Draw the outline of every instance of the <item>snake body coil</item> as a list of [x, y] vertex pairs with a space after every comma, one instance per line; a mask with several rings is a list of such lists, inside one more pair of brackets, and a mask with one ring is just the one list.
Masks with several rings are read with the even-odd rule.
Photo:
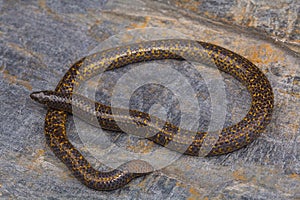
[[[77, 104], [74, 104], [75, 94], [72, 101], [72, 95], [74, 88], [84, 81], [103, 71], [115, 69], [129, 64], [138, 62], [162, 59], [186, 59], [194, 61], [202, 61], [205, 63], [213, 63], [221, 70], [233, 76], [243, 83], [247, 88], [252, 98], [251, 106], [246, 116], [238, 123], [229, 127], [224, 128], [220, 133], [218, 139], [213, 145], [208, 155], [218, 155], [228, 153], [241, 148], [255, 140], [264, 129], [270, 121], [274, 102], [272, 89], [270, 84], [266, 77], [253, 63], [241, 56], [227, 49], [208, 43], [189, 40], [164, 40], [144, 42], [111, 49], [88, 56], [75, 63], [68, 71], [57, 86], [55, 91], [36, 92], [31, 94], [32, 98], [41, 103], [46, 104], [49, 108], [45, 121], [45, 133], [47, 142], [57, 157], [61, 159], [72, 172], [76, 178], [88, 187], [99, 190], [111, 190], [119, 188], [125, 185], [134, 178], [140, 176], [145, 175], [147, 171], [151, 171], [151, 166], [143, 161], [135, 160], [124, 164], [118, 168], [109, 172], [102, 172], [95, 170], [74, 146], [69, 141], [66, 134], [66, 120], [67, 112], [72, 112], [72, 107], [80, 110], [82, 115], [88, 116], [96, 116], [102, 128], [112, 130], [119, 130], [116, 120], [125, 124], [129, 124], [134, 121], [139, 122], [156, 129], [155, 125], [150, 122], [148, 114], [137, 111], [131, 111], [131, 119], [121, 116], [114, 116], [111, 111], [111, 107], [98, 103], [95, 104], [96, 110], [92, 110], [90, 105], [95, 103], [79, 95], [76, 96]], [[157, 134], [149, 136], [145, 133], [146, 137], [161, 145], [165, 146], [171, 141], [176, 143], [176, 146], [185, 145], [190, 139], [185, 136], [192, 135], [192, 141], [188, 146], [184, 153], [191, 155], [198, 155], [201, 147], [205, 138], [209, 140], [208, 133], [204, 132], [197, 132], [190, 134], [180, 134], [185, 131], [167, 122], [162, 128], [157, 128]], [[133, 168], [136, 172], [131, 172]]]

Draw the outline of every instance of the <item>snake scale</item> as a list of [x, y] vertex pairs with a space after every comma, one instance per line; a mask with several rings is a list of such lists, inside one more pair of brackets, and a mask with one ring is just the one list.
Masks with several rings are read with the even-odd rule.
[[[208, 156], [224, 154], [234, 151], [241, 148], [255, 140], [270, 122], [273, 109], [274, 100], [271, 86], [265, 75], [251, 62], [245, 58], [231, 51], [219, 46], [212, 44], [198, 41], [181, 39], [169, 39], [143, 42], [120, 47], [113, 48], [87, 56], [76, 62], [66, 73], [59, 83], [54, 91], [47, 91], [35, 92], [31, 94], [31, 98], [43, 104], [47, 104], [48, 110], [45, 120], [45, 131], [46, 141], [57, 157], [71, 170], [75, 177], [88, 187], [98, 190], [113, 190], [122, 187], [136, 177], [145, 175], [151, 170], [151, 166], [146, 162], [139, 160], [130, 161], [111, 171], [103, 172], [94, 169], [90, 164], [74, 146], [69, 142], [66, 132], [66, 123], [67, 113], [72, 111], [72, 107], [79, 110], [81, 114], [87, 117], [96, 116], [102, 128], [110, 130], [120, 130], [115, 120], [130, 125], [130, 123], [140, 123], [145, 126], [150, 126], [154, 129], [157, 129], [157, 133], [151, 136], [145, 136], [149, 139], [161, 145], [166, 146], [170, 141], [175, 142], [178, 146], [182, 145], [186, 145], [187, 135], [181, 134], [182, 130], [168, 122], [161, 128], [156, 128], [149, 118], [149, 114], [138, 111], [131, 110], [131, 119], [124, 116], [115, 116], [112, 114], [111, 107], [96, 102], [92, 102], [83, 96], [77, 95], [72, 97], [74, 88], [79, 86], [83, 82], [103, 71], [115, 69], [133, 63], [153, 60], [166, 59], [189, 60], [203, 61], [205, 63], [211, 62], [216, 65], [218, 69], [231, 75], [237, 79], [247, 87], [252, 99], [251, 106], [244, 118], [236, 124], [222, 129], [219, 134], [218, 140], [214, 142]], [[198, 155], [202, 144], [205, 138], [209, 138], [207, 132], [194, 132], [192, 135], [192, 141], [187, 147], [184, 153], [191, 155]], [[91, 104], [95, 105], [95, 109], [91, 106]]]

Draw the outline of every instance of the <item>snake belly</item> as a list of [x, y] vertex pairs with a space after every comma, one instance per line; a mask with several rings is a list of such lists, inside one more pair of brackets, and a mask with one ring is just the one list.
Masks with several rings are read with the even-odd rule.
[[[55, 90], [58, 94], [72, 94], [73, 90], [83, 82], [103, 71], [112, 70], [133, 63], [145, 61], [164, 59], [174, 59], [194, 61], [200, 61], [206, 63], [213, 63], [218, 69], [231, 75], [237, 79], [247, 87], [252, 99], [251, 106], [246, 115], [241, 121], [236, 124], [221, 130], [216, 141], [212, 146], [207, 154], [209, 156], [224, 154], [234, 151], [243, 147], [255, 140], [270, 122], [273, 109], [274, 100], [271, 86], [267, 78], [255, 65], [245, 58], [231, 51], [216, 45], [199, 41], [178, 39], [172, 39], [143, 42], [110, 49], [85, 57], [75, 63], [66, 73], [57, 86]], [[151, 168], [148, 164], [140, 160], [136, 160], [126, 163], [111, 171], [103, 172], [94, 169], [90, 164], [74, 146], [69, 142], [66, 132], [66, 128], [67, 110], [61, 109], [57, 109], [55, 104], [49, 107], [45, 120], [45, 131], [46, 141], [57, 157], [68, 167], [75, 177], [88, 187], [98, 190], [111, 190], [119, 188], [125, 185], [136, 177], [145, 175]], [[188, 139], [181, 134], [179, 128], [166, 122], [165, 128], [161, 129], [158, 133], [150, 138], [153, 141], [164, 146], [173, 140], [179, 144], [185, 144]], [[209, 134], [206, 132], [195, 132], [192, 139], [184, 153], [191, 155], [199, 155], [201, 147], [204, 143], [205, 139], [209, 141]], [[112, 114], [105, 124], [100, 116], [99, 121], [102, 127], [106, 129], [117, 129], [114, 124], [114, 119]], [[111, 114], [111, 108], [98, 103], [96, 108], [100, 113]], [[145, 119], [145, 114], [135, 114], [136, 119]], [[136, 172], [131, 171], [135, 168]]]

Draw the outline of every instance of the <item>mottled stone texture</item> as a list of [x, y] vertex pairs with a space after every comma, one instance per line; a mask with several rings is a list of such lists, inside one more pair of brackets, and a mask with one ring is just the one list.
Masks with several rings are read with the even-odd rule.
[[[130, 1], [60, 1], [56, 0], [22, 1], [10, 1], [0, 0], [0, 85], [0, 97], [1, 101], [0, 112], [0, 199], [158, 199], [300, 199], [300, 87], [299, 42], [300, 38], [299, 1], [295, 0], [239, 0], [169, 1], [134, 0]], [[110, 192], [92, 191], [77, 181], [46, 145], [43, 130], [45, 108], [33, 102], [29, 97], [30, 92], [38, 90], [53, 89], [72, 63], [86, 54], [100, 43], [111, 36], [127, 30], [148, 27], [158, 27], [176, 30], [191, 37], [223, 46], [245, 56], [256, 64], [268, 77], [274, 90], [275, 98], [275, 109], [272, 121], [260, 138], [246, 148], [227, 155], [208, 158], [184, 156], [169, 166], [145, 177], [136, 179], [124, 188]], [[246, 89], [229, 76], [224, 75], [226, 87], [228, 105], [227, 124], [236, 123], [245, 113], [250, 103]], [[84, 147], [76, 132], [73, 121], [69, 120], [68, 134], [73, 143], [89, 158], [94, 166], [104, 168], [101, 164], [92, 157]], [[101, 97], [109, 99], [111, 85], [123, 73], [119, 72], [112, 72], [103, 78]], [[141, 144], [127, 140], [112, 132], [112, 140], [131, 148], [139, 148]], [[200, 104], [209, 108], [209, 97], [204, 89], [198, 86]], [[204, 126], [209, 115], [209, 109], [204, 109], [201, 116]], [[135, 94], [149, 100], [149, 93], [138, 90]], [[140, 106], [138, 98], [135, 96], [137, 108], [146, 108], [151, 99]], [[169, 95], [167, 91], [154, 96]]]

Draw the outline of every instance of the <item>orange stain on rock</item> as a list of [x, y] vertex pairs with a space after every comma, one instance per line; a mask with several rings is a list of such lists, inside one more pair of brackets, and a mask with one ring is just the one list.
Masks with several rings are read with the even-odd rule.
[[[128, 145], [127, 148], [132, 151], [136, 153], [150, 153], [153, 148], [154, 144], [154, 142], [146, 140], [141, 140], [139, 141], [133, 145]], [[128, 140], [128, 143], [130, 143], [130, 140]]]
[[263, 64], [267, 64], [282, 61], [284, 61], [284, 56], [283, 52], [275, 50], [270, 44], [263, 44], [259, 45], [251, 46], [245, 50], [245, 54], [248, 59], [256, 63]]
[[234, 9], [232, 13], [233, 13], [233, 17], [234, 21], [237, 21], [235, 22], [240, 23], [244, 20], [246, 11], [246, 7], [241, 8], [233, 7], [233, 9]]
[[33, 162], [24, 162], [24, 159], [23, 158], [19, 158], [21, 159], [17, 162], [21, 165], [32, 171], [39, 172], [37, 173], [42, 173], [42, 171], [40, 167], [40, 166], [42, 163], [44, 159], [43, 158], [45, 151], [41, 149], [38, 149], [35, 153], [31, 161]]
[[180, 187], [185, 188], [186, 186], [184, 183], [177, 181], [176, 184], [177, 187]]
[[18, 79], [19, 78], [10, 74], [9, 73], [7, 70], [3, 70], [2, 72], [3, 76], [3, 78], [9, 82], [11, 84], [18, 84], [23, 86], [29, 90], [30, 90], [31, 92], [32, 88], [31, 84], [27, 81], [22, 80]]
[[232, 175], [233, 175], [234, 179], [240, 181], [244, 181], [248, 180], [246, 176], [245, 175], [244, 171], [241, 171], [238, 170], [234, 171]]
[[39, 7], [43, 10], [44, 10], [49, 14], [55, 18], [56, 20], [61, 21], [62, 21], [61, 17], [55, 12], [47, 5], [47, 1], [43, 0], [39, 0], [38, 3]]
[[128, 30], [140, 28], [143, 29], [141, 28], [146, 28], [151, 18], [148, 16], [147, 17], [146, 15], [145, 20], [142, 24], [134, 24], [136, 23], [131, 24], [131, 27], [133, 28], [128, 28]]
[[298, 174], [294, 173], [288, 176], [291, 178], [296, 179], [300, 181], [300, 176]]
[[[187, 198], [187, 200], [197, 200], [201, 199], [201, 196], [203, 196], [199, 193], [200, 192], [196, 190], [196, 189], [192, 187], [189, 189], [190, 195], [191, 193], [190, 197]], [[206, 199], [204, 198], [203, 198], [202, 199]]]
[[36, 160], [37, 158], [44, 155], [45, 151], [46, 150], [40, 149], [38, 150], [37, 151], [35, 156]]
[[199, 6], [200, 6], [202, 2], [201, 1], [189, 0], [181, 0], [183, 1], [179, 1], [175, 2], [176, 6], [179, 7], [183, 8], [187, 10], [193, 11], [194, 12], [198, 12], [199, 10]]

